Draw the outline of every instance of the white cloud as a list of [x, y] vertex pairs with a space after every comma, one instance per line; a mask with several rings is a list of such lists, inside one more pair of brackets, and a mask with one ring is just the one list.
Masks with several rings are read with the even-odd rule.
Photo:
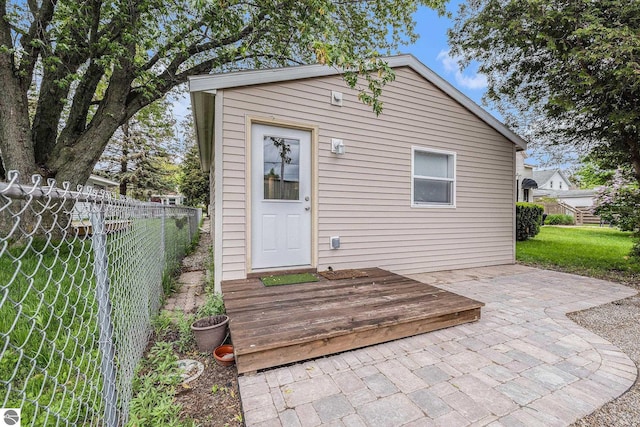
[[441, 61], [444, 68], [447, 73], [454, 73], [454, 77], [457, 84], [462, 87], [468, 89], [483, 89], [487, 87], [487, 80], [485, 75], [476, 72], [469, 74], [463, 74], [459, 66], [460, 58], [451, 56], [449, 50], [443, 50], [437, 55], [437, 60]]
[[459, 71], [459, 67], [458, 62], [454, 57], [450, 56], [450, 51], [446, 50], [443, 50], [438, 53], [437, 60], [441, 61], [444, 67], [447, 72], [455, 72]]

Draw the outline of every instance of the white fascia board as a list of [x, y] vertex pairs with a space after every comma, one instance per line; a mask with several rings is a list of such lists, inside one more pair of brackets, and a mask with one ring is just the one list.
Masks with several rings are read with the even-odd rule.
[[[189, 77], [189, 88], [190, 92], [210, 91], [220, 89], [278, 82], [326, 76], [337, 75], [343, 73], [340, 69], [319, 64], [271, 69], [244, 71], [207, 75], [193, 76]], [[526, 150], [527, 142], [508, 128], [502, 123], [448, 82], [434, 72], [412, 55], [405, 54], [391, 57], [382, 58], [392, 68], [405, 66], [409, 67], [436, 86], [516, 145], [517, 151]]]
[[556, 173], [564, 180], [568, 187], [570, 187], [572, 183], [570, 181], [561, 170], [557, 170]]
[[242, 71], [208, 75], [190, 76], [188, 79], [190, 92], [206, 91], [211, 90], [270, 83], [325, 76], [335, 75], [340, 74], [341, 71], [335, 68], [319, 64], [259, 70]]

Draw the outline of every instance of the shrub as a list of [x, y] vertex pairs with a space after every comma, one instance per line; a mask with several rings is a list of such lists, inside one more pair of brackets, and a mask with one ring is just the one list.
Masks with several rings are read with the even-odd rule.
[[544, 224], [549, 225], [575, 225], [575, 221], [574, 217], [570, 215], [556, 214], [551, 214], [546, 217]]
[[604, 221], [618, 227], [623, 231], [634, 231], [638, 232], [640, 229], [640, 189], [637, 182], [632, 177], [627, 175], [624, 171], [618, 170], [615, 174], [613, 181], [609, 186], [603, 186], [597, 190], [594, 199], [594, 205], [593, 212], [597, 215]]
[[516, 205], [516, 240], [521, 241], [526, 240], [537, 235], [540, 230], [540, 226], [542, 222], [543, 207], [534, 203], [518, 202]]

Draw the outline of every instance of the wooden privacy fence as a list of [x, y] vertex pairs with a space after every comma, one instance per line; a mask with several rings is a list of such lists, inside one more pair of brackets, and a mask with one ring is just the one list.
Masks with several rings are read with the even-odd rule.
[[534, 202], [544, 207], [544, 213], [548, 215], [559, 214], [566, 215], [570, 215], [574, 217], [576, 225], [595, 224], [600, 224], [600, 218], [592, 213], [590, 207], [574, 207], [559, 200], [555, 202]]

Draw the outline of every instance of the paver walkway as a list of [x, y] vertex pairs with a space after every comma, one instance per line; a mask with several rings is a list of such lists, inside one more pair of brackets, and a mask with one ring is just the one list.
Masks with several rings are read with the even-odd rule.
[[614, 345], [568, 320], [565, 313], [584, 309], [634, 295], [634, 290], [610, 282], [516, 265], [412, 276], [417, 279], [486, 303], [481, 321], [275, 369], [238, 378], [246, 426], [443, 426], [450, 427], [471, 425], [510, 426], [565, 426], [626, 391], [635, 381], [637, 373], [634, 363]]
[[180, 311], [184, 313], [192, 313], [205, 303], [206, 299], [205, 289], [206, 279], [206, 263], [209, 258], [209, 249], [211, 245], [210, 228], [210, 218], [206, 216], [200, 228], [200, 238], [197, 249], [182, 260], [182, 272], [177, 280], [178, 286], [178, 290], [167, 299], [163, 309], [175, 315]]

